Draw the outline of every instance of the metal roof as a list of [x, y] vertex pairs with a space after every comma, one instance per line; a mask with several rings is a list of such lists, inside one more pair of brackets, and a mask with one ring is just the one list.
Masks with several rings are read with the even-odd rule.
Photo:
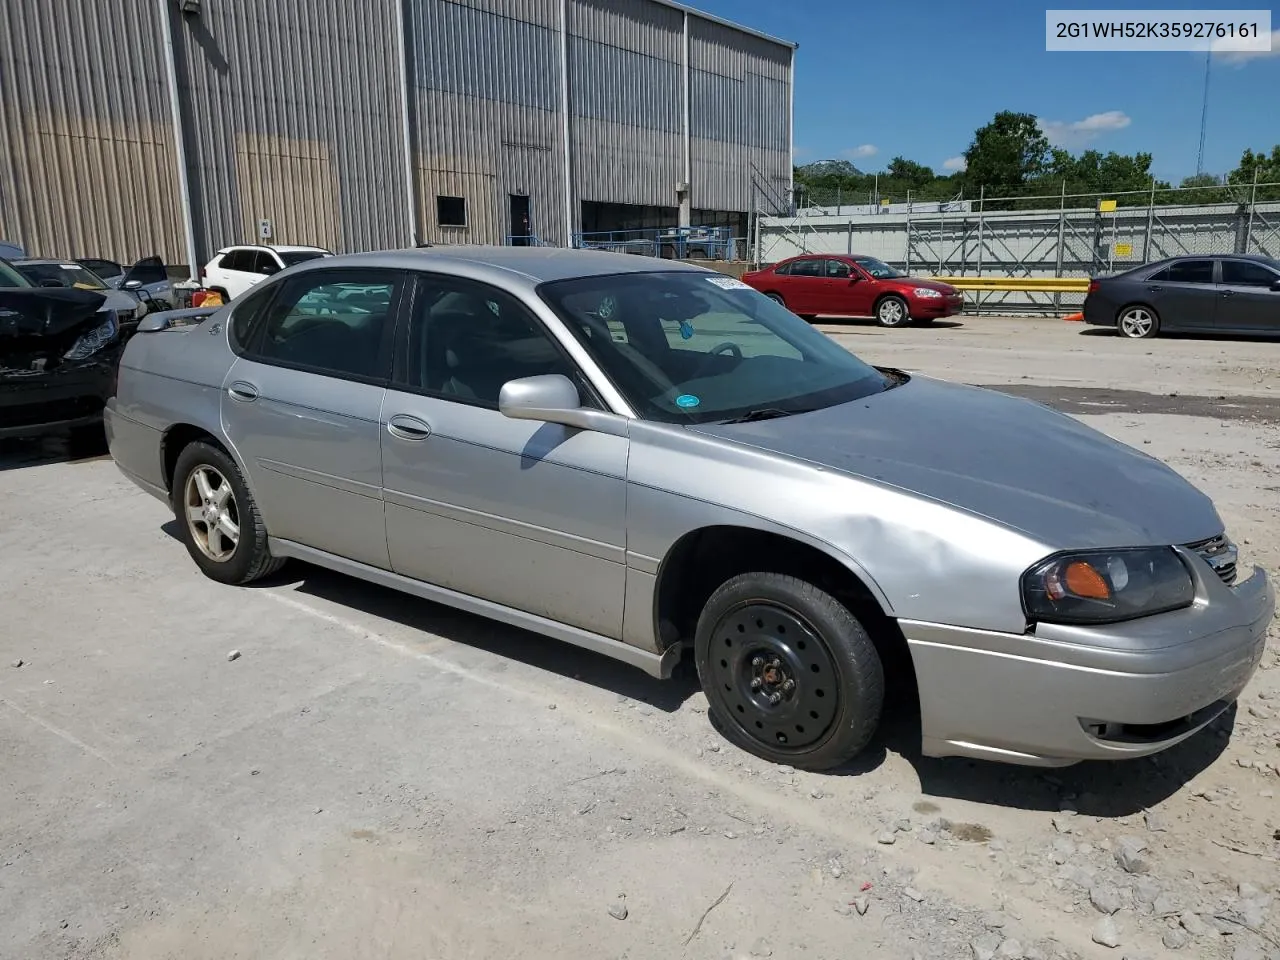
[[700, 10], [674, 0], [652, 0], [665, 6], [680, 10], [688, 14], [710, 22], [716, 23], [755, 37], [787, 47], [793, 50], [798, 49], [799, 43], [786, 40]]

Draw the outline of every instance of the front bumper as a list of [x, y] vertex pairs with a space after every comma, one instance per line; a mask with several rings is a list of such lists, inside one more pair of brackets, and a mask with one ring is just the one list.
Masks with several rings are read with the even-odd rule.
[[958, 297], [926, 298], [912, 297], [909, 303], [909, 311], [913, 319], [929, 318], [927, 319], [943, 318], [961, 313], [963, 308], [963, 299]]
[[1016, 635], [901, 620], [912, 656], [919, 688], [924, 755], [963, 756], [1038, 766], [1063, 766], [1087, 759], [1121, 759], [1155, 754], [1191, 736], [1231, 706], [1261, 662], [1275, 606], [1274, 590], [1261, 568], [1247, 580], [1230, 587], [1196, 569], [1198, 601], [1190, 608], [1126, 623], [1094, 628], [1039, 625], [1034, 635]]
[[64, 363], [50, 371], [0, 372], [0, 439], [60, 433], [101, 422], [103, 407], [113, 392], [120, 349], [115, 346], [85, 361]]

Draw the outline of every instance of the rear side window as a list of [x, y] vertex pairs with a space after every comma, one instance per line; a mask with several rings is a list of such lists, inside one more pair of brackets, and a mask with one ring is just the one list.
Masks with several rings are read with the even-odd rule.
[[396, 271], [347, 269], [311, 271], [283, 282], [265, 312], [261, 333], [252, 340], [256, 360], [349, 379], [385, 381], [389, 373], [389, 338], [405, 276]]
[[264, 275], [271, 275], [280, 271], [281, 266], [270, 251], [259, 250], [252, 253], [253, 261], [249, 269], [253, 272]]
[[109, 279], [123, 274], [123, 268], [115, 262], [102, 259], [86, 258], [77, 261], [82, 265], [104, 279]]
[[790, 276], [805, 276], [810, 277], [821, 276], [823, 271], [824, 260], [812, 259], [814, 260], [798, 260], [791, 263]]
[[1198, 284], [1213, 284], [1213, 260], [1189, 260], [1172, 264], [1148, 278], [1149, 281], [1176, 282]]
[[777, 275], [781, 275], [785, 276], [790, 274], [791, 263], [778, 264], [774, 269], [774, 273]]
[[252, 251], [247, 251], [236, 249], [228, 252], [223, 255], [219, 263], [219, 267], [226, 270], [245, 271], [247, 272], [250, 268], [250, 259], [252, 255]]

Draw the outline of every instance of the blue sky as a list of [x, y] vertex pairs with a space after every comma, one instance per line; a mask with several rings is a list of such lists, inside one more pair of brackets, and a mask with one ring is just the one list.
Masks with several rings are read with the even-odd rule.
[[[1053, 141], [1072, 150], [1150, 151], [1156, 176], [1176, 181], [1195, 172], [1204, 74], [1204, 54], [1188, 52], [1132, 53], [1050, 53], [1045, 50], [1045, 8], [1101, 8], [1108, 5], [1020, 0], [901, 0], [890, 3], [864, 3], [853, 0], [691, 0], [692, 6], [800, 44], [797, 56], [795, 142], [797, 162], [844, 157], [866, 170], [878, 170], [898, 154], [939, 169], [965, 151], [974, 130], [1003, 108], [1038, 115]], [[1276, 36], [1271, 55], [1246, 58], [1216, 55], [1212, 66], [1205, 169], [1222, 174], [1235, 166], [1244, 147], [1268, 150], [1280, 141], [1280, 38]], [[1127, 9], [1208, 9], [1209, 4], [1166, 3], [1111, 3]], [[1272, 29], [1280, 28], [1280, 9], [1272, 8]], [[1231, 8], [1268, 9], [1246, 0]]]

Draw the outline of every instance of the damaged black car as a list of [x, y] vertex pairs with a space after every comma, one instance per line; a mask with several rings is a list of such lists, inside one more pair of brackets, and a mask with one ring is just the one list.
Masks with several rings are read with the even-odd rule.
[[120, 326], [114, 311], [103, 308], [104, 298], [100, 293], [74, 289], [24, 287], [0, 274], [0, 438], [66, 434], [86, 440], [101, 435], [103, 406], [114, 392], [121, 347]]

